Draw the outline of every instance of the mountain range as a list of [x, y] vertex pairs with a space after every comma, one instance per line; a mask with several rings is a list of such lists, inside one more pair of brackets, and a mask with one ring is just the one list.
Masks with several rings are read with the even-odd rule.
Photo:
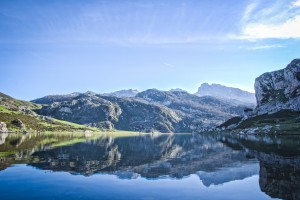
[[[208, 91], [206, 96], [197, 96], [178, 88], [167, 91], [162, 91], [155, 89], [151, 89], [141, 92], [133, 89], [117, 91], [110, 93], [100, 94], [90, 91], [83, 93], [75, 92], [70, 94], [58, 95], [49, 95], [29, 102], [17, 100], [2, 93], [0, 100], [1, 111], [0, 121], [6, 123], [9, 129], [18, 129], [18, 126], [12, 121], [17, 121], [20, 129], [20, 124], [24, 124], [23, 128], [25, 127], [34, 130], [67, 130], [71, 129], [76, 130], [76, 126], [69, 124], [66, 128], [61, 122], [80, 124], [80, 129], [86, 129], [84, 126], [110, 130], [114, 129], [147, 132], [195, 132], [208, 130], [212, 127], [216, 126], [233, 117], [243, 114], [244, 108], [249, 106], [254, 107], [254, 105], [234, 99], [234, 97], [225, 100], [215, 96], [213, 92], [209, 95]], [[224, 89], [230, 90], [230, 88], [223, 86]]]
[[239, 104], [233, 103], [209, 96], [204, 96], [200, 97], [183, 91], [174, 90], [170, 91], [162, 91], [155, 89], [151, 89], [138, 93], [133, 97], [117, 97], [114, 92], [112, 95], [104, 94], [97, 94], [90, 92], [83, 93], [74, 95], [74, 93], [67, 95], [51, 95], [31, 101], [34, 103], [43, 104], [42, 108], [35, 110], [39, 115], [48, 116], [58, 119], [100, 128], [148, 132], [191, 132], [207, 130], [213, 126], [217, 125], [234, 116], [242, 114], [245, 106]]

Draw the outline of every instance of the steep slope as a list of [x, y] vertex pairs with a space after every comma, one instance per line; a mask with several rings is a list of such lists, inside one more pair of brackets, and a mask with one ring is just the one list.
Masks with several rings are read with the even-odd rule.
[[198, 89], [198, 90], [195, 94], [195, 95], [200, 96], [210, 96], [222, 99], [230, 100], [231, 101], [242, 104], [250, 104], [250, 106], [255, 105], [256, 101], [255, 100], [255, 94], [236, 88], [224, 86], [219, 84], [213, 84], [203, 83]]
[[300, 111], [300, 59], [295, 59], [289, 64], [288, 64], [286, 68], [277, 71], [265, 73], [258, 77], [255, 81], [255, 87], [257, 103], [257, 107], [256, 111], [258, 114], [262, 114], [270, 112], [275, 112], [279, 111], [283, 109], [288, 109], [296, 111]]

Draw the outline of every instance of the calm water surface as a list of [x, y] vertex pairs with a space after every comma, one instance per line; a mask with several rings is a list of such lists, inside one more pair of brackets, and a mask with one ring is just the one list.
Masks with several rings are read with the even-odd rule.
[[0, 134], [0, 189], [1, 199], [142, 199], [231, 199], [300, 199], [300, 136], [246, 136], [194, 134], [176, 134], [146, 135], [127, 137], [112, 137], [107, 135], [87, 137], [83, 134]]

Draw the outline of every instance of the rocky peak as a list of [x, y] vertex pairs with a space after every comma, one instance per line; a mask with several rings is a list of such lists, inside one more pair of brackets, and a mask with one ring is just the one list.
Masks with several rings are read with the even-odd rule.
[[218, 84], [213, 84], [203, 83], [198, 89], [198, 90], [195, 94], [195, 95], [200, 96], [210, 96], [222, 99], [233, 100], [245, 103], [255, 104], [255, 97], [254, 93], [249, 93], [251, 92], [244, 91], [238, 88], [229, 87]]
[[255, 81], [255, 86], [257, 105], [257, 110], [258, 114], [268, 113], [272, 112], [276, 112], [283, 109], [288, 109], [296, 111], [300, 111], [300, 59], [295, 59], [289, 64], [288, 64], [286, 68], [277, 71], [265, 73], [258, 77]]

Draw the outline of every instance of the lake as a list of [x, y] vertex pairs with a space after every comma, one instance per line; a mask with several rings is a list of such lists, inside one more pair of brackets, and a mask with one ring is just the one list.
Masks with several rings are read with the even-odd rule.
[[268, 135], [260, 136], [251, 135], [241, 136], [226, 134], [144, 134], [134, 136], [101, 134], [96, 135], [90, 134], [63, 133], [59, 134], [49, 133], [32, 133], [30, 134], [0, 134], [0, 189], [1, 199], [94, 199], [143, 199], [147, 200], [156, 199], [223, 199], [233, 200], [238, 199], [300, 199], [300, 136], [272, 136]]

